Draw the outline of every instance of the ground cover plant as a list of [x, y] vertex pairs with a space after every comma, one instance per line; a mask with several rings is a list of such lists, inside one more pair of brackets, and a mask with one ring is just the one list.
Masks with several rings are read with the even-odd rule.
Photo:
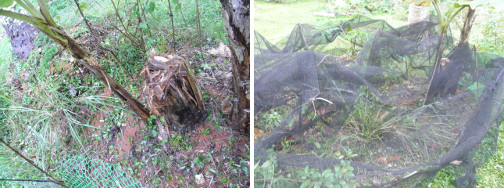
[[[249, 184], [249, 166], [250, 152], [248, 136], [233, 128], [231, 119], [234, 96], [232, 76], [231, 54], [224, 44], [229, 45], [219, 1], [151, 0], [116, 0], [106, 1], [86, 0], [22, 1], [16, 0], [17, 5], [8, 7], [2, 6], [0, 19], [3, 26], [1, 30], [0, 83], [0, 128], [3, 133], [0, 137], [5, 143], [0, 145], [0, 186], [10, 187], [37, 186], [54, 187], [58, 186], [79, 187], [175, 187], [181, 186], [242, 187]], [[165, 116], [151, 112], [142, 104], [148, 104], [144, 82], [145, 66], [153, 63], [152, 59], [163, 61], [176, 56], [179, 64], [176, 76], [168, 78], [177, 82], [169, 87], [181, 92], [194, 91], [188, 98], [192, 100], [201, 92], [199, 108], [204, 116], [197, 122], [182, 128]], [[22, 17], [13, 12], [38, 18], [28, 24], [15, 20]], [[41, 19], [48, 25], [36, 25]], [[15, 15], [13, 20], [4, 16]], [[38, 9], [45, 2], [46, 8]], [[29, 4], [38, 7], [33, 10]], [[56, 38], [63, 42], [54, 42]]]
[[[447, 17], [438, 17], [433, 7], [430, 20], [407, 25], [403, 11], [390, 11], [402, 6], [400, 1], [388, 1], [397, 5], [377, 11], [365, 6], [367, 2], [361, 1], [362, 6], [356, 6], [345, 0], [346, 6], [329, 7], [344, 1], [321, 2], [309, 4], [306, 0], [282, 4], [269, 4], [258, 0], [256, 4], [255, 63], [255, 164], [254, 169], [255, 185], [259, 187], [333, 187], [376, 186], [483, 187], [500, 185], [502, 173], [498, 170], [502, 156], [502, 136], [498, 134], [502, 129], [502, 65], [501, 51], [492, 51], [482, 38], [498, 43], [494, 36], [481, 36], [484, 25], [479, 25], [477, 16], [468, 43], [463, 42], [465, 23], [470, 18], [468, 9], [450, 21], [460, 4], [447, 11], [453, 3], [440, 4], [440, 12]], [[438, 78], [455, 87], [442, 87], [435, 97], [428, 97], [429, 89]], [[297, 24], [293, 18], [299, 13], [309, 22]], [[336, 15], [319, 16], [320, 10], [337, 11]], [[271, 22], [290, 30], [264, 27]], [[266, 19], [276, 13], [282, 12], [277, 20]], [[490, 4], [476, 9], [489, 10]], [[431, 75], [444, 75], [443, 79]], [[425, 103], [427, 97], [434, 101]], [[439, 54], [439, 46], [444, 46]], [[438, 70], [431, 67], [440, 66]]]

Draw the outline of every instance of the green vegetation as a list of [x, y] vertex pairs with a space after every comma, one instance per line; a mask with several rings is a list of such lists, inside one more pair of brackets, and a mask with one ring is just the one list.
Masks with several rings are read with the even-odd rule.
[[359, 185], [355, 180], [348, 181], [344, 179], [355, 176], [353, 172], [354, 168], [350, 165], [350, 161], [342, 161], [340, 165], [336, 165], [332, 168], [321, 171], [307, 166], [301, 170], [284, 172], [278, 170], [278, 166], [276, 156], [270, 156], [269, 159], [254, 167], [255, 182], [255, 186], [260, 187], [342, 187], [340, 188], [359, 186]]
[[[407, 24], [408, 3], [403, 3], [399, 1], [379, 1], [357, 0], [331, 1], [312, 1], [304, 0], [271, 2], [262, 0], [263, 1], [255, 1], [255, 30], [271, 42], [280, 46], [286, 42], [281, 40], [285, 40], [297, 23], [319, 26], [325, 26], [345, 20], [356, 14], [364, 15], [374, 19], [383, 19], [394, 27], [403, 26]], [[272, 148], [279, 153], [287, 152], [303, 155], [314, 155], [318, 157], [345, 159], [349, 160], [366, 156], [379, 159], [380, 153], [374, 153], [365, 149], [374, 146], [366, 146], [366, 141], [381, 142], [384, 136], [394, 135], [400, 137], [402, 133], [415, 126], [422, 126], [426, 124], [422, 119], [436, 117], [418, 117], [411, 119], [406, 119], [379, 105], [360, 99], [347, 120], [342, 134], [344, 142], [357, 137], [363, 147], [343, 148], [341, 143], [332, 144], [337, 140], [330, 137], [323, 137], [307, 133], [302, 135], [306, 140], [298, 138], [284, 138]], [[329, 169], [318, 171], [309, 167], [292, 169], [279, 167], [275, 156], [270, 156], [267, 160], [255, 165], [254, 169], [256, 186], [263, 187], [298, 187], [303, 184], [309, 187], [322, 187], [326, 180], [322, 174], [335, 173]], [[479, 53], [480, 52], [504, 55], [502, 48], [504, 40], [504, 36], [501, 31], [504, 26], [503, 17], [498, 8], [487, 4], [479, 7], [476, 12], [477, 16], [470, 35], [469, 43], [475, 45]], [[488, 152], [497, 147], [497, 151], [493, 157], [489, 158], [485, 165], [477, 169], [477, 187], [497, 187], [503, 184], [504, 135], [502, 135], [504, 129], [502, 121], [497, 146], [488, 146]], [[293, 110], [288, 107], [279, 107], [255, 117], [255, 132], [267, 135], [278, 126], [283, 119], [287, 119], [288, 113]], [[457, 171], [448, 169], [443, 169], [426, 186], [431, 187], [453, 187], [454, 175]], [[445, 20], [446, 26], [451, 28], [453, 37], [458, 38], [467, 12], [462, 12], [458, 14], [452, 14], [453, 18], [452, 22]], [[356, 37], [366, 38], [366, 34], [354, 29], [349, 35], [341, 36], [349, 40]], [[350, 44], [343, 49], [348, 49], [349, 59], [353, 58], [359, 49]], [[462, 86], [469, 90], [474, 91], [482, 87], [480, 82]], [[449, 6], [458, 1], [452, 0], [443, 2], [440, 9], [445, 12]], [[318, 129], [318, 132], [325, 132], [332, 129], [322, 126], [315, 125], [313, 129]], [[318, 12], [336, 13], [335, 17], [317, 16]], [[427, 135], [446, 135], [451, 134], [447, 127], [445, 132], [432, 132]], [[415, 147], [411, 140], [417, 139], [405, 137], [403, 144]], [[430, 145], [447, 141], [448, 140], [433, 140]], [[417, 109], [420, 104], [416, 100], [411, 106]], [[310, 150], [303, 149], [308, 145], [314, 149]], [[436, 154], [426, 152], [426, 155], [436, 156]], [[298, 176], [300, 172], [311, 175]], [[308, 118], [312, 119], [312, 114], [307, 114]], [[430, 12], [436, 14], [432, 7]], [[291, 127], [294, 121], [287, 124]], [[401, 129], [398, 125], [406, 125]], [[485, 157], [477, 156], [478, 160]], [[304, 181], [299, 181], [302, 176]], [[313, 106], [309, 104], [306, 108]]]
[[[165, 122], [163, 117], [150, 116], [148, 124], [138, 120], [125, 103], [85, 67], [75, 62], [70, 51], [66, 51], [45, 34], [39, 34], [35, 42], [35, 48], [26, 61], [16, 59], [12, 52], [9, 38], [0, 26], [0, 131], [4, 132], [0, 137], [44, 170], [59, 180], [78, 178], [79, 174], [69, 174], [72, 170], [69, 166], [60, 169], [64, 156], [81, 156], [90, 161], [103, 162], [104, 167], [122, 170], [133, 181], [141, 182], [143, 186], [154, 187], [161, 185], [177, 186], [196, 183], [193, 174], [204, 173], [206, 183], [219, 186], [244, 186], [248, 179], [235, 177], [247, 177], [249, 156], [244, 152], [250, 150], [239, 134], [226, 127], [229, 118], [221, 113], [219, 107], [219, 97], [232, 94], [227, 88], [218, 93], [203, 92], [210, 118], [185, 133], [169, 129], [172, 125], [165, 125], [165, 131], [151, 122]], [[208, 49], [217, 47], [220, 42], [227, 43], [219, 1], [199, 1], [200, 20], [196, 19], [196, 2], [187, 0], [171, 0], [174, 29], [172, 25], [168, 0], [110, 0], [104, 1], [78, 0], [84, 19], [73, 0], [57, 0], [48, 2], [48, 10], [55, 22], [102, 66], [104, 71], [137, 99], [141, 98], [143, 88], [140, 72], [152, 48], [160, 53], [185, 56], [201, 85], [216, 90], [218, 84], [230, 82], [227, 80], [216, 80], [214, 72], [230, 72], [231, 66], [229, 58], [218, 58], [207, 54]], [[46, 176], [0, 143], [0, 178], [15, 179], [48, 180]], [[32, 182], [0, 181], [0, 187], [43, 186], [55, 186], [49, 182]], [[200, 142], [198, 137], [203, 135], [213, 139]], [[37, 6], [37, 1], [21, 0]], [[202, 28], [200, 36], [197, 27], [198, 21]], [[13, 9], [23, 9], [19, 5]], [[215, 153], [212, 148], [220, 148]], [[5, 19], [2, 13], [0, 19]]]

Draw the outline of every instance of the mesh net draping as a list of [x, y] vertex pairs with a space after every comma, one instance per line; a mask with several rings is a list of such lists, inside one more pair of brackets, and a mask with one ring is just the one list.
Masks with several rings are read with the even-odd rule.
[[[334, 167], [350, 161], [346, 170], [352, 170], [351, 175], [339, 177], [338, 181], [352, 182], [353, 185], [377, 187], [388, 186], [417, 186], [432, 180], [440, 169], [446, 169], [456, 178], [456, 187], [471, 187], [476, 183], [475, 170], [496, 152], [499, 125], [502, 113], [504, 59], [496, 55], [476, 52], [475, 48], [467, 44], [457, 44], [449, 31], [440, 40], [439, 25], [434, 21], [424, 21], [396, 28], [381, 20], [375, 20], [360, 15], [339, 23], [316, 26], [298, 24], [287, 38], [274, 45], [256, 32], [255, 37], [255, 99], [256, 127], [261, 118], [273, 113], [279, 114], [280, 121], [273, 121], [267, 133], [255, 141], [255, 162], [260, 165], [273, 158], [278, 166], [277, 174], [307, 168], [339, 170]], [[432, 78], [438, 46], [444, 49], [438, 73]], [[260, 181], [260, 184], [275, 184], [275, 182]]]
[[143, 187], [141, 183], [135, 180], [124, 171], [124, 172], [116, 166], [101, 160], [95, 159], [91, 159], [83, 155], [74, 155], [76, 156], [67, 155], [60, 163], [60, 173], [66, 186], [78, 188], [97, 188], [110, 187], [133, 188], [139, 188]]

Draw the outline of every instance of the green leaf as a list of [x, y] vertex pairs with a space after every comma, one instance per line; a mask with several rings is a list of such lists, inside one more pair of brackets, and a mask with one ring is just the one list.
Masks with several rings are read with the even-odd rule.
[[348, 188], [349, 187], [348, 184], [346, 184], [347, 183], [343, 181], [345, 184], [342, 184], [341, 185], [341, 181], [340, 181], [341, 187], [344, 188]]
[[349, 25], [347, 25], [346, 32], [348, 32], [352, 31], [352, 27]]
[[300, 188], [304, 188], [309, 187], [309, 186], [311, 183], [311, 181], [310, 180], [306, 180], [308, 181], [304, 181], [301, 185]]
[[341, 185], [346, 185], [346, 182], [342, 180], [340, 180], [339, 183]]
[[469, 90], [474, 91], [485, 87], [485, 84], [476, 82], [474, 83], [468, 87]]
[[495, 10], [498, 11], [503, 11], [504, 9], [504, 1], [496, 1], [498, 2], [492, 1], [494, 2], [491, 2], [490, 8]]
[[85, 2], [80, 2], [82, 3], [78, 3], [80, 4], [80, 8], [83, 9], [87, 9], [87, 3]]
[[326, 187], [330, 187], [335, 184], [333, 183], [336, 181], [334, 177], [335, 176], [330, 176], [332, 177], [328, 177], [325, 181], [324, 184]]
[[154, 2], [150, 2], [146, 7], [146, 12], [151, 13], [154, 11], [156, 6]]
[[332, 174], [331, 170], [329, 169], [327, 169], [323, 171], [322, 174], [323, 177], [327, 177]]
[[353, 171], [355, 169], [351, 166], [347, 166], [349, 167], [345, 167], [350, 171]]
[[0, 3], [0, 8], [3, 8], [11, 6], [13, 4], [14, 0], [1, 0]]
[[342, 173], [346, 173], [347, 171], [347, 169], [346, 168], [342, 168], [341, 171]]
[[477, 8], [477, 7], [489, 2], [491, 0], [479, 0], [469, 1], [465, 0], [467, 1], [458, 2], [454, 3], [455, 8], [457, 8], [463, 6], [470, 6], [472, 10], [473, 9]]
[[175, 3], [175, 9], [173, 10], [178, 11], [181, 9], [181, 3], [176, 0], [175, 1], [179, 3]]
[[335, 171], [335, 176], [339, 178], [343, 177], [343, 173], [341, 171], [337, 171], [336, 173]]
[[147, 24], [144, 22], [143, 22], [139, 24], [139, 28], [146, 29], [147, 29]]
[[263, 164], [261, 167], [263, 168], [267, 168], [271, 166], [272, 166], [271, 160], [270, 162], [269, 160], [264, 163]]
[[334, 171], [337, 172], [341, 171], [340, 170], [340, 166], [339, 165], [335, 165], [334, 167]]

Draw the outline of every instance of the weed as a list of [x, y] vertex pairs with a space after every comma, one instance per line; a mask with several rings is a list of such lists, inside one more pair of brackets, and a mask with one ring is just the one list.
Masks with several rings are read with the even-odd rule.
[[258, 116], [257, 125], [256, 127], [258, 128], [269, 129], [273, 129], [276, 125], [282, 121], [283, 117], [282, 111], [283, 112], [285, 112], [285, 110], [278, 109], [274, 109], [269, 112], [270, 113], [265, 113], [261, 116]]
[[199, 156], [195, 159], [194, 160], [192, 163], [192, 165], [197, 166], [199, 166], [203, 168], [205, 164], [206, 160], [202, 155], [197, 155]]
[[189, 139], [188, 137], [181, 137], [183, 136], [176, 134], [178, 133], [174, 133], [171, 137], [169, 141], [170, 145], [174, 146], [178, 146], [183, 150], [190, 150], [192, 149], [192, 145], [190, 144]]
[[355, 105], [354, 110], [350, 115], [347, 122], [347, 126], [351, 128], [362, 138], [369, 141], [380, 140], [382, 139], [385, 133], [393, 131], [395, 124], [393, 123], [387, 123], [393, 116], [393, 114], [387, 110], [376, 106], [360, 102]]
[[209, 128], [205, 128], [205, 130], [200, 134], [205, 135], [209, 135], [210, 133], [210, 129]]
[[320, 187], [323, 185], [327, 187], [349, 187], [358, 186], [355, 181], [346, 182], [343, 178], [349, 178], [355, 176], [353, 173], [354, 168], [350, 165], [350, 161], [341, 161], [341, 165], [335, 165], [333, 169], [327, 169], [321, 172], [316, 169], [310, 168], [307, 165], [303, 170], [297, 171], [297, 177], [303, 181], [299, 187]]

